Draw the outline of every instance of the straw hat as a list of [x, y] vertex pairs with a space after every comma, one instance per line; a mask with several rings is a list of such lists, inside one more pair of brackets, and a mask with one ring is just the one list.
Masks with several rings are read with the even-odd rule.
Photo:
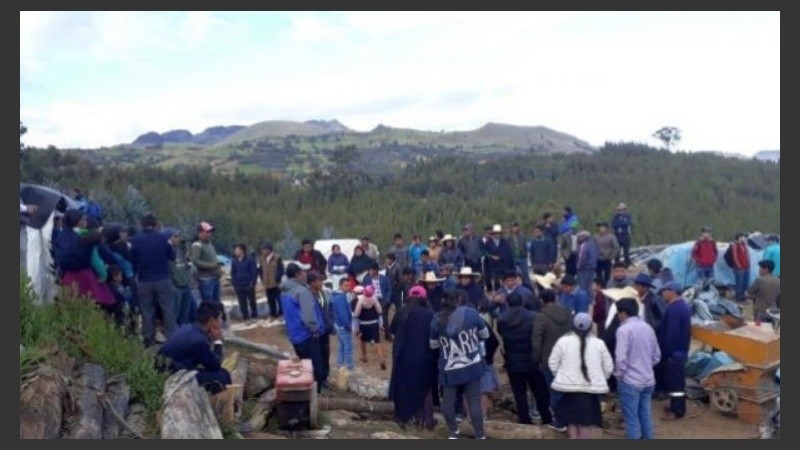
[[534, 281], [540, 285], [545, 289], [552, 289], [553, 285], [558, 283], [558, 278], [553, 272], [549, 272], [544, 275], [540, 275], [536, 274], [533, 275]]
[[445, 234], [443, 238], [441, 239], [441, 243], [443, 243], [447, 241], [455, 241], [456, 239], [450, 234]]
[[502, 233], [502, 226], [499, 224], [495, 224], [492, 228], [492, 233]]
[[638, 293], [632, 286], [627, 286], [623, 288], [611, 288], [602, 290], [603, 295], [608, 298], [616, 302], [623, 298], [630, 298], [635, 299], [639, 302], [639, 297]]
[[444, 281], [444, 278], [437, 278], [435, 272], [429, 271], [424, 274], [424, 277], [419, 281], [425, 283], [431, 282], [429, 283], [435, 283], [439, 282]]
[[460, 270], [455, 276], [462, 277], [462, 276], [475, 277], [477, 281], [482, 275], [481, 273], [473, 272], [472, 268], [468, 266], [463, 266]]

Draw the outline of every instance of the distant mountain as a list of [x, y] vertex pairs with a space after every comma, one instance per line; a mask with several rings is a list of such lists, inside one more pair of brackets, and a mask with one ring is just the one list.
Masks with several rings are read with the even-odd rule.
[[765, 161], [776, 162], [780, 162], [780, 150], [767, 150], [761, 151], [756, 153], [753, 158], [758, 160]]
[[369, 131], [355, 131], [336, 119], [299, 121], [274, 120], [261, 122], [248, 126], [214, 126], [196, 135], [183, 128], [162, 133], [150, 132], [137, 137], [132, 144], [123, 144], [110, 148], [87, 151], [87, 155], [99, 164], [152, 165], [167, 167], [178, 165], [208, 165], [219, 171], [277, 171], [299, 176], [317, 171], [325, 173], [336, 167], [371, 173], [386, 173], [439, 156], [456, 156], [482, 163], [494, 158], [512, 155], [593, 153], [597, 149], [588, 143], [571, 135], [542, 126], [522, 126], [490, 122], [474, 130], [458, 131], [432, 131], [393, 127], [381, 124]]
[[130, 144], [135, 147], [150, 147], [159, 146], [165, 144], [186, 144], [213, 145], [246, 127], [244, 126], [216, 126], [208, 128], [199, 134], [194, 135], [186, 129], [172, 130], [160, 134], [156, 132], [149, 132], [139, 136]]

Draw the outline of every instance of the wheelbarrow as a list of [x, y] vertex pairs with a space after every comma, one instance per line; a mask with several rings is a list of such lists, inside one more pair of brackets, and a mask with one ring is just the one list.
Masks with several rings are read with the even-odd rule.
[[276, 407], [279, 424], [282, 429], [298, 429], [306, 427], [313, 429], [318, 427], [318, 401], [317, 384], [314, 380], [312, 360], [308, 359], [293, 358], [279, 361], [277, 369], [276, 384]]
[[779, 387], [775, 381], [775, 375], [780, 365], [780, 336], [770, 327], [747, 323], [727, 316], [723, 320], [705, 325], [693, 325], [692, 336], [712, 348], [724, 351], [737, 362], [717, 368], [702, 380], [701, 385], [708, 394], [711, 407], [722, 413], [736, 415], [742, 422], [759, 425], [769, 422], [778, 408]]

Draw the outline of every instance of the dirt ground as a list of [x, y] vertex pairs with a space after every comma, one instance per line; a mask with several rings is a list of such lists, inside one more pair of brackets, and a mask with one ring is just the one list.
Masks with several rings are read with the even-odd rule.
[[[725, 416], [711, 408], [709, 404], [696, 401], [689, 401], [687, 417], [676, 421], [661, 421], [660, 416], [667, 401], [659, 401], [653, 400], [653, 415], [657, 438], [728, 439], [746, 439], [758, 437], [758, 426], [745, 424], [733, 417]], [[371, 432], [380, 431], [402, 432], [392, 421], [368, 420], [350, 420], [345, 426], [334, 427], [330, 434], [329, 438], [367, 438]], [[273, 326], [268, 328], [257, 327], [235, 333], [240, 336], [255, 342], [273, 345], [284, 351], [292, 352], [292, 348], [285, 336], [284, 326]], [[368, 363], [363, 363], [358, 360], [360, 354], [356, 352], [356, 365], [371, 376], [388, 378], [391, 373], [391, 343], [382, 342], [388, 370], [381, 370], [373, 348], [368, 350]], [[611, 439], [624, 438], [624, 429], [618, 412], [611, 411], [605, 414], [609, 427], [603, 429], [600, 438]], [[502, 354], [497, 353], [495, 363], [501, 383], [501, 391], [497, 397], [507, 397], [510, 392], [507, 377], [502, 368]], [[489, 419], [515, 421], [515, 415], [499, 406], [496, 402], [489, 415]], [[445, 438], [447, 433], [440, 427], [431, 432], [421, 432], [410, 429], [402, 433], [410, 434], [423, 438]], [[334, 335], [331, 339], [331, 368], [335, 370], [336, 356], [338, 341]], [[566, 438], [566, 435], [546, 429], [549, 437], [555, 439]], [[693, 347], [699, 346], [699, 342], [693, 342]]]

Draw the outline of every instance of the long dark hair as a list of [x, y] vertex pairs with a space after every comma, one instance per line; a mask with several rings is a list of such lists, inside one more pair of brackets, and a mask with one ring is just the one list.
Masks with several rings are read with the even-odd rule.
[[579, 329], [574, 332], [579, 336], [580, 340], [581, 369], [583, 376], [587, 383], [590, 383], [588, 372], [585, 360], [586, 341], [589, 331], [590, 330], [579, 330]]
[[445, 330], [449, 319], [451, 315], [459, 305], [459, 299], [460, 295], [456, 289], [448, 288], [443, 291], [441, 302], [442, 310], [438, 313], [439, 317], [438, 318], [441, 330]]

